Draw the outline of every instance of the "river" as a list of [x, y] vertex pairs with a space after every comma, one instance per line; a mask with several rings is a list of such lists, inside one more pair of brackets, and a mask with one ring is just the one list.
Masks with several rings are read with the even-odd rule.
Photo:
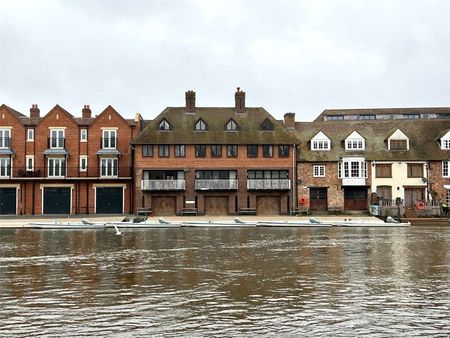
[[252, 336], [259, 335], [344, 336], [450, 336], [450, 227], [370, 228], [334, 228], [245, 228], [239, 229], [197, 228], [125, 230], [120, 237], [110, 230], [64, 231], [17, 229], [0, 229], [0, 336], [129, 336], [138, 337], [161, 336]]

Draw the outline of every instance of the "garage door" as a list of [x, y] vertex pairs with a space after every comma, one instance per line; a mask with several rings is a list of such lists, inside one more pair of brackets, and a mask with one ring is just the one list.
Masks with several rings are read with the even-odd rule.
[[176, 213], [176, 198], [174, 197], [152, 197], [152, 209], [153, 215], [160, 216], [168, 216], [175, 215]]
[[367, 187], [344, 187], [344, 210], [358, 211], [367, 210], [368, 206], [367, 193]]
[[204, 197], [204, 205], [205, 215], [228, 215], [228, 197], [207, 196], [209, 197]]
[[256, 210], [258, 215], [280, 215], [281, 208], [280, 203], [280, 197], [266, 196], [259, 196], [261, 197], [257, 197], [257, 206]]
[[327, 188], [310, 188], [310, 209], [311, 211], [315, 211], [322, 212], [327, 211]]
[[106, 187], [102, 188], [96, 187], [96, 214], [123, 214], [123, 187]]
[[3, 215], [12, 214], [16, 214], [16, 197], [17, 189], [15, 188], [0, 188], [0, 214]]
[[71, 188], [44, 188], [44, 200], [43, 198], [44, 205], [43, 214], [70, 214], [71, 194]]

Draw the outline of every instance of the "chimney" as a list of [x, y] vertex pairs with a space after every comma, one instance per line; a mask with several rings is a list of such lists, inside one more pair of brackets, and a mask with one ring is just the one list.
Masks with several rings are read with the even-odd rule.
[[244, 113], [245, 111], [245, 92], [241, 91], [239, 86], [238, 88], [237, 86], [237, 90], [235, 94], [235, 107], [237, 112], [240, 113]]
[[295, 129], [295, 113], [289, 112], [284, 115], [284, 125], [288, 130], [289, 131], [294, 131]]
[[195, 113], [196, 108], [195, 101], [196, 97], [196, 93], [194, 91], [190, 90], [185, 93], [186, 103], [186, 113]]
[[33, 118], [39, 118], [40, 116], [40, 111], [37, 104], [32, 104], [32, 107], [30, 109], [30, 117]]
[[82, 110], [82, 118], [91, 118], [91, 110], [89, 105], [84, 105], [84, 108]]

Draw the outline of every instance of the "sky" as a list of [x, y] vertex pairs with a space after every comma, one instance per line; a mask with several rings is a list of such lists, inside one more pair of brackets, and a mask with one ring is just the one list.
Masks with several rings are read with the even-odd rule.
[[280, 120], [286, 112], [295, 112], [297, 121], [311, 121], [325, 109], [344, 108], [417, 107], [450, 106], [450, 1], [419, 0], [360, 0], [312, 1], [264, 0], [121, 1], [117, 0], [89, 1], [20, 1], [0, 0], [0, 102], [28, 115], [31, 104], [38, 103], [42, 115], [58, 104], [74, 115], [81, 116], [82, 105], [89, 104], [95, 116], [111, 105], [126, 118], [133, 118], [138, 111], [146, 119], [152, 119], [168, 106], [185, 106], [185, 90], [195, 90], [197, 106], [234, 106], [234, 93], [239, 86], [246, 94], [246, 106], [263, 107]]

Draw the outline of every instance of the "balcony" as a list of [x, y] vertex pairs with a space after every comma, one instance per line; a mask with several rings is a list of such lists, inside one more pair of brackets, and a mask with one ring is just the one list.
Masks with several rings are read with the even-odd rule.
[[10, 149], [11, 147], [11, 138], [9, 137], [0, 137], [0, 149]]
[[[131, 177], [132, 173], [130, 166], [118, 166], [115, 172], [113, 168], [111, 171], [105, 170], [103, 173], [100, 167], [92, 166], [87, 167], [83, 172], [78, 166], [66, 166], [64, 170], [55, 171], [53, 168], [52, 174], [57, 174], [64, 173], [64, 175], [56, 175], [48, 176], [49, 170], [48, 166], [41, 166], [39, 167], [34, 167], [32, 171], [24, 167], [18, 168], [15, 167], [12, 169], [13, 173], [12, 177], [17, 178], [55, 178], [62, 179], [60, 178], [71, 179], [95, 179], [126, 178]], [[112, 175], [107, 175], [109, 173]]]
[[195, 189], [198, 190], [237, 190], [238, 188], [238, 180], [236, 179], [196, 179], [195, 182]]
[[247, 190], [290, 190], [291, 188], [291, 181], [288, 179], [250, 179], [248, 180], [247, 181]]
[[185, 180], [141, 180], [141, 190], [156, 191], [166, 191], [185, 190]]

